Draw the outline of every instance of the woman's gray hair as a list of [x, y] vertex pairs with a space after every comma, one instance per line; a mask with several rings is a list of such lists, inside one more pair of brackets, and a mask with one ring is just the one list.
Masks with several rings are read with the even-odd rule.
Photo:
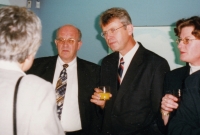
[[21, 63], [25, 61], [25, 60], [29, 55], [34, 54], [34, 56], [40, 46], [41, 40], [41, 28], [42, 28], [40, 19], [31, 11], [25, 8], [26, 7], [11, 6], [8, 6], [0, 8], [0, 59], [2, 59], [8, 61], [13, 61]]

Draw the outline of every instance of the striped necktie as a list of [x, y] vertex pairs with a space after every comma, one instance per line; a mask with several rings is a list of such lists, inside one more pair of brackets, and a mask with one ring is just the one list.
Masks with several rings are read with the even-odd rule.
[[63, 67], [63, 69], [60, 74], [59, 78], [57, 82], [56, 89], [56, 95], [57, 107], [57, 111], [59, 119], [61, 119], [61, 115], [63, 107], [65, 93], [67, 84], [67, 74], [66, 69], [68, 66], [68, 64], [64, 64]]
[[119, 86], [121, 83], [121, 78], [123, 73], [124, 67], [124, 63], [123, 56], [120, 60], [120, 62], [118, 70], [118, 78]]

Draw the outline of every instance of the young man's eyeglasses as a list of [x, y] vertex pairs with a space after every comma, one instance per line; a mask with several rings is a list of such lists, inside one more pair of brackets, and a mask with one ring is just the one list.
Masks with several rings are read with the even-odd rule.
[[122, 25], [121, 27], [117, 28], [112, 28], [107, 31], [105, 31], [101, 32], [101, 36], [104, 38], [109, 34], [113, 34], [119, 29], [126, 26], [127, 25]]

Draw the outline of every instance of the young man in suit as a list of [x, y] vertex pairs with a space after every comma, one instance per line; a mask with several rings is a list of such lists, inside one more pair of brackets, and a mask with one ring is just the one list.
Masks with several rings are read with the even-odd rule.
[[[111, 92], [112, 96], [110, 100], [106, 101], [99, 100], [100, 98], [100, 89], [96, 88], [95, 92], [92, 96], [91, 102], [92, 102], [101, 107], [103, 112], [103, 117], [102, 134], [115, 135], [142, 135], [140, 134], [149, 135], [155, 135], [160, 134], [156, 124], [156, 119], [159, 112], [160, 102], [162, 96], [164, 75], [169, 69], [169, 65], [165, 59], [150, 51], [144, 48], [141, 43], [135, 41], [133, 37], [133, 26], [131, 23], [131, 19], [128, 13], [125, 9], [119, 8], [111, 8], [102, 13], [100, 20], [100, 25], [103, 31], [102, 35], [105, 39], [108, 45], [114, 52], [103, 59], [101, 66], [101, 85], [107, 85], [111, 87]], [[122, 74], [118, 73], [118, 67], [122, 67], [120, 68]]]
[[[29, 73], [37, 75], [42, 78], [52, 83], [55, 89], [57, 89], [56, 85], [61, 71], [62, 71], [64, 64], [68, 64], [68, 68], [64, 68], [67, 74], [67, 85], [64, 87], [62, 92], [64, 99], [62, 104], [58, 103], [58, 97], [57, 99], [59, 115], [61, 124], [65, 132], [67, 132], [67, 135], [87, 135], [91, 134], [92, 135], [97, 134], [99, 126], [98, 123], [98, 118], [95, 109], [95, 105], [90, 102], [90, 98], [94, 91], [94, 88], [98, 86], [99, 80], [100, 66], [90, 62], [84, 60], [77, 57], [77, 52], [80, 48], [82, 44], [81, 37], [81, 31], [73, 25], [64, 25], [58, 29], [57, 34], [57, 39], [56, 37], [55, 42], [58, 52], [58, 56], [47, 57], [35, 59], [32, 68], [27, 72]], [[64, 108], [60, 110], [59, 111], [59, 107]]]

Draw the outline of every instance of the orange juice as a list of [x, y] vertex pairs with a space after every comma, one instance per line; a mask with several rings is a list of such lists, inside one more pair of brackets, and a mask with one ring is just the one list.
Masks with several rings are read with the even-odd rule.
[[110, 93], [100, 93], [100, 99], [103, 100], [109, 100], [110, 98]]

